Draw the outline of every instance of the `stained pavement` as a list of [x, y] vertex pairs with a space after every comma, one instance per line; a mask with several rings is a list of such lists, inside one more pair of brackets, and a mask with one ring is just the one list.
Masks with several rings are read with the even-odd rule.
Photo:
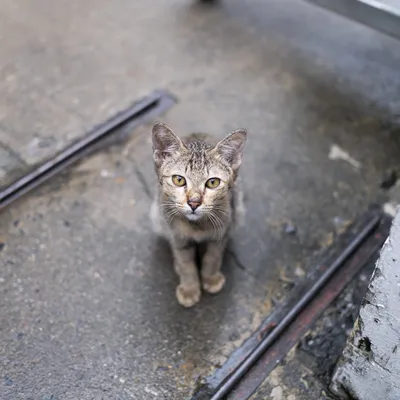
[[[248, 129], [249, 137], [242, 172], [248, 212], [246, 228], [235, 236], [225, 264], [229, 284], [219, 296], [205, 296], [195, 309], [183, 310], [173, 298], [177, 282], [167, 247], [152, 236], [147, 213], [155, 183], [149, 138], [150, 124], [135, 129], [129, 141], [99, 153], [4, 210], [0, 222], [0, 298], [0, 399], [107, 399], [186, 399], [204, 377], [220, 366], [292, 287], [288, 281], [303, 276], [315, 255], [332, 241], [337, 222], [352, 220], [372, 202], [386, 198], [379, 185], [383, 175], [398, 167], [399, 42], [299, 1], [225, 1], [213, 6], [182, 0], [166, 2], [88, 1], [81, 4], [63, 1], [15, 2], [3, 0], [0, 22], [0, 99], [1, 165], [4, 182], [50, 155], [126, 105], [157, 88], [166, 88], [179, 98], [177, 105], [160, 118], [181, 134], [200, 129], [221, 136], [242, 125]], [[338, 145], [361, 164], [361, 168], [327, 157], [333, 145]], [[285, 374], [276, 374], [261, 390], [258, 398], [272, 398]], [[296, 227], [296, 235], [284, 231], [288, 223]], [[290, 396], [289, 384], [284, 384], [282, 396]]]

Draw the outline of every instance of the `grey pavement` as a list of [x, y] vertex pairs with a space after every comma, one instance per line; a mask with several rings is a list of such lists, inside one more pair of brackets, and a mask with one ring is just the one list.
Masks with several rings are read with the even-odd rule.
[[[240, 126], [250, 131], [242, 172], [248, 212], [247, 226], [234, 237], [225, 265], [229, 283], [219, 296], [204, 296], [195, 309], [183, 310], [173, 297], [177, 282], [168, 248], [151, 234], [147, 213], [155, 184], [148, 124], [135, 130], [128, 142], [97, 154], [4, 210], [0, 220], [0, 399], [46, 400], [187, 399], [203, 378], [224, 362], [270, 312], [275, 301], [284, 298], [291, 286], [281, 278], [295, 279], [305, 273], [314, 255], [331, 243], [338, 221], [351, 221], [372, 202], [386, 199], [378, 185], [386, 171], [398, 168], [400, 143], [398, 133], [400, 43], [375, 32], [299, 1], [228, 0], [209, 6], [186, 0], [144, 2], [92, 0], [81, 2], [40, 0], [35, 2], [3, 0], [0, 22], [0, 130], [2, 181], [7, 182], [132, 102], [158, 88], [169, 89], [180, 101], [161, 119], [181, 134], [201, 130], [221, 136]], [[355, 166], [333, 151], [335, 144], [360, 164]], [[287, 223], [296, 226], [296, 235], [285, 233]]]

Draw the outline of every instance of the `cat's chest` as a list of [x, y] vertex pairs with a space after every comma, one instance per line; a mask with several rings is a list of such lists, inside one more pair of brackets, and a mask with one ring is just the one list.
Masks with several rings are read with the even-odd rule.
[[175, 234], [183, 239], [185, 238], [190, 239], [194, 241], [199, 243], [210, 239], [215, 236], [215, 230], [211, 227], [207, 227], [201, 226], [194, 224], [189, 223], [185, 221], [177, 221], [174, 225], [173, 230]]

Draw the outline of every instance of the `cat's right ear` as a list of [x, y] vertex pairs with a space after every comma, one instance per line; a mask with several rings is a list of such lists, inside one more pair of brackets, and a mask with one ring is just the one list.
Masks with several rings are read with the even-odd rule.
[[153, 156], [156, 166], [160, 167], [165, 159], [170, 156], [177, 153], [183, 145], [181, 141], [168, 126], [158, 121], [153, 127], [152, 134], [153, 152]]

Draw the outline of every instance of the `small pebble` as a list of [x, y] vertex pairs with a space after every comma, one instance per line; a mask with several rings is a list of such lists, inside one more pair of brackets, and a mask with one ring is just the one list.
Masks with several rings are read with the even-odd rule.
[[286, 234], [292, 235], [296, 234], [296, 227], [290, 223], [286, 223], [284, 229]]
[[105, 178], [112, 177], [113, 175], [110, 171], [106, 170], [101, 170], [100, 174], [101, 176], [101, 177]]

